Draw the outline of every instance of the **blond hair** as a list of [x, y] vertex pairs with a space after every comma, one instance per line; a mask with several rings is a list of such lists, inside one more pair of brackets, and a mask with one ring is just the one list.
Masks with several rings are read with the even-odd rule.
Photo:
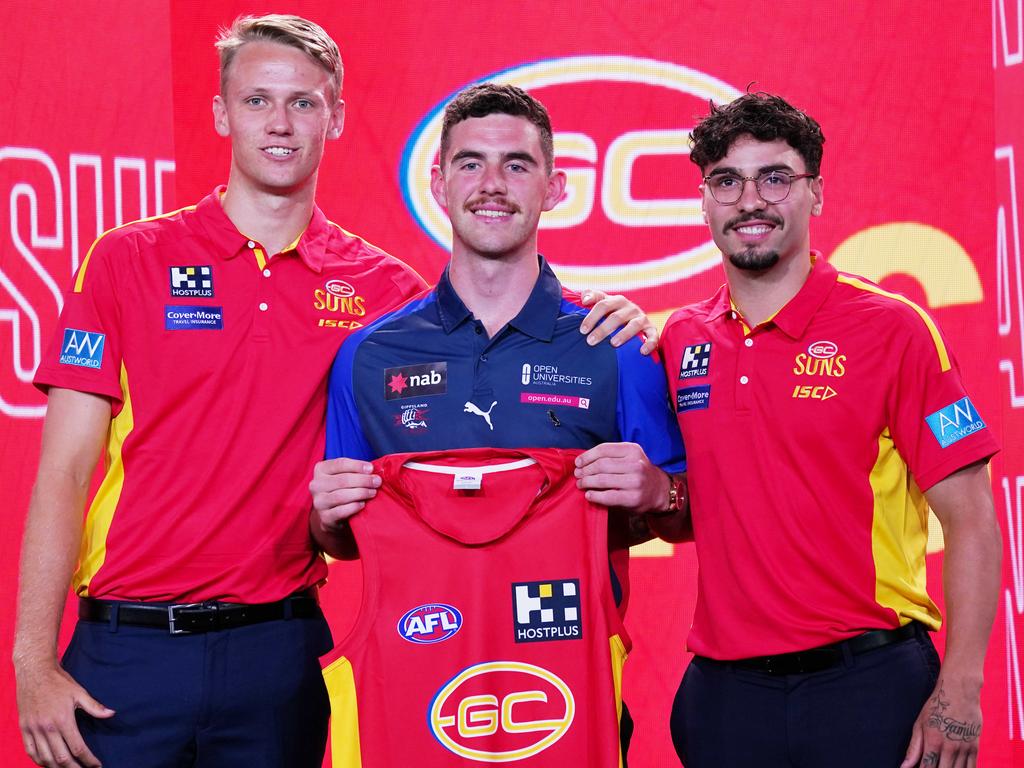
[[220, 85], [222, 94], [225, 90], [231, 63], [241, 47], [248, 43], [260, 41], [273, 42], [293, 47], [306, 54], [330, 75], [335, 99], [340, 98], [343, 75], [343, 64], [337, 44], [320, 26], [310, 21], [294, 15], [269, 14], [261, 16], [243, 15], [236, 18], [229, 28], [221, 28], [215, 46], [220, 56]]

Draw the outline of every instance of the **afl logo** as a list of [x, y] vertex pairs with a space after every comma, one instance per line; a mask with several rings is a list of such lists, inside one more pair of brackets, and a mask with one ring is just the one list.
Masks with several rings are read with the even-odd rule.
[[351, 284], [339, 279], [333, 279], [325, 282], [325, 288], [329, 293], [341, 298], [347, 298], [355, 295], [355, 289]]
[[428, 713], [428, 726], [440, 744], [458, 756], [474, 761], [492, 763], [517, 761], [535, 756], [561, 739], [573, 724], [576, 704], [571, 690], [557, 675], [539, 666], [515, 661], [495, 661], [478, 664], [465, 669], [442, 686], [432, 701]]
[[412, 609], [403, 615], [397, 625], [398, 634], [407, 641], [418, 644], [434, 644], [448, 639], [457, 633], [462, 625], [462, 615], [455, 607], [445, 604], [425, 604]]
[[[542, 216], [539, 226], [545, 230], [545, 251], [561, 256], [555, 271], [566, 285], [616, 291], [650, 288], [682, 280], [717, 265], [721, 259], [700, 213], [699, 174], [688, 161], [688, 137], [695, 115], [707, 112], [709, 99], [720, 105], [742, 95], [742, 91], [705, 73], [670, 62], [627, 56], [569, 56], [523, 64], [479, 79], [518, 86], [537, 95], [558, 118], [554, 142], [556, 165], [567, 173], [566, 197], [553, 209]], [[436, 162], [444, 109], [453, 94], [436, 105], [415, 128], [403, 152], [400, 181], [406, 205], [422, 229], [443, 248], [450, 249], [452, 241], [450, 221], [429, 192], [430, 167]], [[581, 247], [581, 238], [596, 247]]]
[[834, 357], [838, 351], [838, 346], [834, 342], [828, 341], [817, 341], [808, 346], [808, 354], [812, 357], [820, 359], [828, 359]]

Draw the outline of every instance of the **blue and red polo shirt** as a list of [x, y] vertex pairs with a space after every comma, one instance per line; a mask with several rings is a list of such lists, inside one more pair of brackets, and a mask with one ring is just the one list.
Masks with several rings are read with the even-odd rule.
[[539, 277], [522, 310], [492, 339], [455, 292], [446, 270], [435, 288], [348, 337], [341, 347], [331, 373], [328, 407], [327, 456], [372, 460], [384, 454], [475, 447], [548, 447], [588, 449], [602, 442], [627, 441], [641, 444], [651, 461], [669, 472], [681, 472], [685, 466], [684, 451], [668, 405], [663, 369], [657, 360], [640, 355], [638, 338], [617, 348], [605, 343], [590, 347], [578, 329], [588, 310], [580, 306], [578, 295], [565, 291], [543, 257]]
[[318, 208], [297, 243], [278, 254], [267, 254], [262, 245], [239, 232], [220, 207], [221, 188], [191, 207], [110, 230], [97, 240], [82, 263], [35, 381], [38, 386], [68, 388], [110, 397], [113, 417], [107, 448], [105, 477], [87, 513], [79, 566], [72, 583], [79, 595], [122, 600], [197, 601], [214, 599], [251, 603], [273, 601], [325, 579], [327, 566], [313, 548], [308, 532], [308, 483], [314, 462], [322, 453], [327, 371], [344, 337], [423, 289], [425, 283], [404, 264], [327, 220]]
[[697, 607], [688, 645], [697, 654], [719, 659], [736, 659], [808, 649], [873, 629], [898, 627], [914, 619], [937, 629], [941, 616], [926, 591], [927, 507], [923, 492], [958, 469], [991, 456], [999, 447], [966, 391], [949, 347], [932, 318], [920, 307], [861, 278], [840, 273], [818, 255], [801, 291], [769, 321], [750, 329], [732, 305], [727, 285], [709, 300], [679, 310], [668, 321], [662, 339], [666, 370], [680, 430], [688, 448], [688, 485], [700, 569]]
[[[578, 295], [564, 290], [545, 260], [540, 257], [540, 274], [530, 295], [518, 315], [491, 338], [456, 293], [445, 270], [436, 287], [349, 337], [343, 344], [332, 369], [328, 395], [327, 456], [371, 460], [387, 454], [479, 447], [588, 449], [604, 442], [636, 442], [652, 462], [671, 474], [685, 470], [685, 452], [669, 407], [661, 362], [641, 354], [639, 338], [616, 348], [607, 343], [590, 346], [578, 329], [588, 310], [580, 305]], [[620, 580], [622, 609], [628, 598], [628, 558], [622, 520], [616, 519], [610, 533], [613, 567]]]

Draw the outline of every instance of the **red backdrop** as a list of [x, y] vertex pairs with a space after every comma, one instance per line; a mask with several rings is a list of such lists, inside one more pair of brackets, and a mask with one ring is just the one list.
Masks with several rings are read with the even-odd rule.
[[[446, 232], [425, 191], [438, 110], [449, 95], [472, 81], [492, 77], [526, 86], [550, 106], [560, 166], [570, 169], [571, 199], [545, 219], [540, 245], [567, 283], [625, 292], [658, 316], [710, 293], [723, 279], [705, 227], [695, 214], [697, 173], [686, 157], [685, 135], [710, 98], [725, 100], [749, 86], [781, 93], [821, 121], [825, 131], [825, 216], [815, 221], [811, 242], [841, 268], [864, 274], [930, 307], [951, 339], [976, 403], [1005, 446], [992, 465], [993, 487], [1005, 539], [1004, 586], [986, 670], [982, 766], [1024, 765], [1024, 712], [1020, 652], [1024, 645], [1024, 444], [1024, 299], [1020, 220], [1024, 214], [1024, 15], [1021, 1], [883, 4], [778, 2], [765, 13], [747, 2], [558, 4], [524, 0], [511, 11], [496, 4], [398, 2], [387, 5], [293, 2], [286, 9], [318, 20], [338, 40], [346, 61], [347, 129], [329, 150], [321, 176], [320, 203], [331, 218], [404, 259], [432, 280], [446, 261]], [[6, 530], [0, 541], [0, 658], [9, 658], [19, 540], [34, 468], [44, 400], [29, 383], [73, 270], [97, 233], [122, 222], [192, 202], [226, 177], [230, 149], [212, 130], [209, 104], [218, 84], [212, 41], [217, 28], [241, 12], [261, 13], [282, 8], [224, 0], [123, 2], [34, 0], [0, 7], [0, 81], [9, 95], [0, 137], [0, 274], [0, 519]], [[626, 670], [626, 696], [638, 725], [630, 762], [641, 767], [674, 764], [666, 724], [671, 698], [686, 661], [685, 636], [692, 612], [695, 564], [690, 546], [649, 545], [637, 553], [629, 625], [636, 644]], [[335, 565], [324, 595], [337, 636], [344, 630], [358, 587], [358, 567]], [[0, 753], [8, 764], [20, 764], [12, 672], [4, 663], [0, 667]], [[929, 560], [930, 582], [940, 591], [941, 542]]]

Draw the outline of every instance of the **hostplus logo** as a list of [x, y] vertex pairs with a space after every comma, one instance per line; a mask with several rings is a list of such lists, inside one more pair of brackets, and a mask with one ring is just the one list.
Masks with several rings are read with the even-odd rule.
[[709, 369], [712, 342], [704, 342], [699, 344], [686, 346], [682, 355], [678, 379], [683, 380], [690, 378], [707, 376]]
[[513, 583], [512, 590], [514, 637], [516, 643], [582, 639], [582, 627], [580, 588], [578, 579], [556, 580]]
[[205, 265], [189, 266], [170, 267], [170, 295], [174, 297], [212, 297], [214, 293], [213, 289], [212, 270], [211, 266]]

